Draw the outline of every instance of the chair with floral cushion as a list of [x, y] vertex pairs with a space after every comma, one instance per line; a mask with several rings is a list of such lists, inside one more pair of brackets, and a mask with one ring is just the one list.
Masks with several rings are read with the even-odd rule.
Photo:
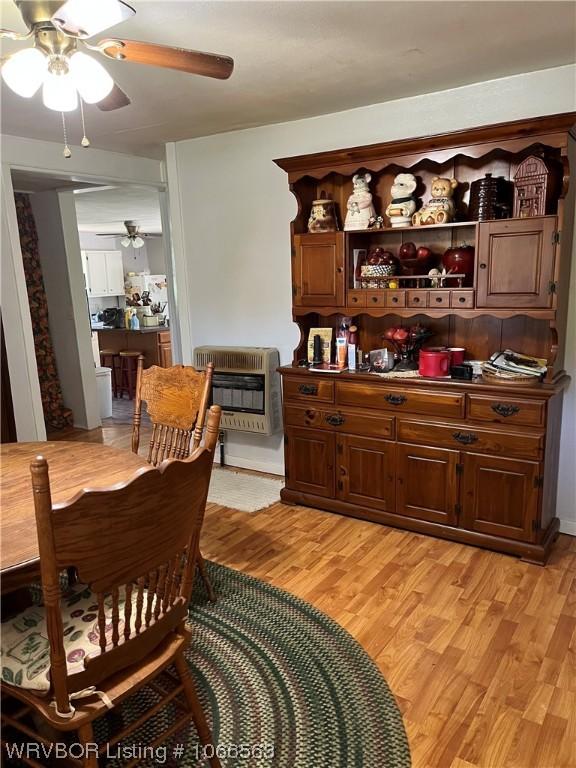
[[[2, 745], [14, 743], [14, 732], [20, 732], [26, 740], [49, 745], [42, 724], [63, 732], [78, 731], [77, 744], [94, 744], [93, 722], [147, 685], [159, 696], [159, 702], [101, 747], [101, 753], [121, 741], [170, 702], [179, 707], [176, 717], [153, 744], [161, 743], [193, 719], [203, 745], [211, 745], [211, 734], [183, 653], [191, 637], [187, 622], [198, 542], [220, 420], [220, 409], [213, 405], [208, 416], [205, 444], [183, 460], [168, 460], [158, 468], [140, 468], [128, 483], [108, 489], [83, 491], [70, 502], [52, 506], [47, 461], [39, 456], [31, 465], [44, 605], [28, 609], [2, 625]], [[74, 566], [79, 581], [62, 595], [59, 573]], [[98, 756], [90, 749], [70, 763], [87, 768], [98, 767]], [[221, 766], [217, 756], [209, 761], [213, 768]], [[25, 758], [26, 765], [39, 766], [39, 762]], [[138, 758], [128, 765], [138, 766]]]
[[[139, 453], [142, 402], [146, 403], [146, 409], [152, 423], [152, 433], [149, 443], [147, 461], [156, 466], [167, 458], [184, 458], [201, 444], [207, 409], [211, 394], [213, 363], [208, 364], [205, 373], [190, 366], [177, 365], [166, 368], [155, 366], [144, 369], [144, 355], [138, 357], [132, 437], [132, 452]], [[204, 559], [198, 550], [197, 565], [210, 600], [215, 603], [216, 597], [206, 571]]]

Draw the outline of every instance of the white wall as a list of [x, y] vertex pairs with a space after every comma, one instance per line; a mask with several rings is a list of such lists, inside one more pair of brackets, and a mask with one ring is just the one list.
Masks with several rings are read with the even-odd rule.
[[155, 160], [99, 150], [74, 147], [72, 157], [66, 160], [62, 154], [62, 145], [58, 143], [38, 141], [3, 135], [0, 137], [2, 168], [2, 226], [1, 230], [2, 272], [2, 307], [7, 355], [10, 375], [18, 440], [44, 440], [46, 435], [43, 421], [40, 391], [34, 353], [34, 347], [18, 231], [10, 172], [12, 168], [25, 169], [39, 173], [73, 175], [79, 180], [120, 182], [164, 187], [163, 164]]
[[[283, 363], [289, 362], [299, 334], [291, 321], [289, 223], [296, 213], [296, 203], [289, 191], [286, 174], [273, 163], [274, 158], [423, 135], [447, 132], [476, 126], [576, 109], [576, 66], [565, 66], [314, 118], [180, 142], [166, 146], [174, 244], [181, 243], [182, 260], [176, 264], [179, 293], [186, 289], [192, 344], [266, 345], [279, 347]], [[283, 472], [281, 440], [230, 436], [228, 452], [230, 463]], [[559, 512], [565, 529], [576, 524], [571, 483], [574, 451], [570, 451], [568, 431], [563, 432], [563, 462], [560, 475]], [[565, 421], [573, 421], [575, 412], [574, 385], [566, 398]], [[570, 313], [574, 323], [576, 296], [574, 292]]]
[[73, 411], [75, 427], [91, 429], [101, 426], [86, 297], [80, 254], [80, 248], [73, 192], [48, 192], [31, 194], [30, 198], [38, 235], [39, 252], [47, 300], [50, 330], [62, 392], [64, 404]]

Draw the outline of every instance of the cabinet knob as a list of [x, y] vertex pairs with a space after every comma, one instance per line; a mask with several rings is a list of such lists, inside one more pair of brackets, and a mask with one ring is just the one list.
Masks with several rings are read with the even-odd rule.
[[394, 303], [398, 303], [398, 298], [396, 297], [392, 297], [392, 302]]
[[341, 267], [337, 267], [337, 270], [335, 270], [339, 273], [342, 273], [343, 272], [343, 268]]
[[340, 414], [331, 414], [326, 416], [325, 420], [329, 425], [334, 426], [339, 426], [345, 423], [345, 418]]
[[299, 393], [306, 395], [318, 395], [318, 388], [316, 384], [300, 384], [298, 388]]
[[375, 296], [372, 297], [372, 302], [376, 303], [378, 300], [379, 299]]
[[357, 297], [353, 297], [352, 300], [353, 303], [357, 303], [358, 302], [358, 298]]
[[486, 263], [480, 263], [480, 269], [486, 269], [487, 267]]
[[443, 297], [437, 296], [435, 300], [436, 300], [437, 303], [441, 303], [443, 301]]
[[418, 297], [414, 297], [413, 300], [414, 303], [417, 304], [420, 302], [420, 298]]
[[460, 296], [458, 300], [460, 303], [464, 303], [466, 301], [465, 297]]

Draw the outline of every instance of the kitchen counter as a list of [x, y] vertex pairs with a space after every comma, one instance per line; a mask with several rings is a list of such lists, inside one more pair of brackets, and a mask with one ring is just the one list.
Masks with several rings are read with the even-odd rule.
[[131, 330], [123, 328], [116, 328], [91, 326], [93, 330], [98, 333], [98, 346], [100, 350], [105, 349], [118, 353], [126, 350], [139, 352], [144, 355], [144, 367], [155, 365], [161, 367], [170, 367], [172, 363], [171, 340], [170, 329], [163, 326], [144, 328], [137, 330]]
[[123, 328], [118, 328], [94, 325], [91, 326], [92, 331], [99, 332], [117, 332], [138, 334], [151, 333], [165, 332], [169, 333], [170, 331], [169, 327], [164, 326], [146, 327], [135, 330]]

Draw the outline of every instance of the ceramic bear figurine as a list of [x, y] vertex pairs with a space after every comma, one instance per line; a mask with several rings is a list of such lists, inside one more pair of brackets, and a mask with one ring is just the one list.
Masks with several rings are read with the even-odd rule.
[[452, 199], [453, 191], [459, 183], [454, 179], [436, 177], [432, 180], [431, 197], [427, 204], [413, 215], [412, 222], [415, 226], [431, 224], [442, 224], [447, 223], [453, 220], [455, 213], [455, 207]]
[[411, 219], [416, 209], [416, 201], [413, 195], [417, 185], [416, 179], [414, 175], [409, 173], [401, 173], [396, 176], [391, 188], [392, 200], [386, 209], [386, 214], [390, 220], [390, 224], [392, 228], [409, 226], [411, 223]]
[[345, 231], [356, 230], [364, 230], [369, 228], [370, 220], [375, 218], [375, 211], [372, 201], [372, 194], [370, 193], [368, 184], [371, 180], [371, 174], [367, 173], [365, 174], [355, 174], [353, 177], [353, 191], [348, 200], [347, 205], [347, 213], [344, 228]]

